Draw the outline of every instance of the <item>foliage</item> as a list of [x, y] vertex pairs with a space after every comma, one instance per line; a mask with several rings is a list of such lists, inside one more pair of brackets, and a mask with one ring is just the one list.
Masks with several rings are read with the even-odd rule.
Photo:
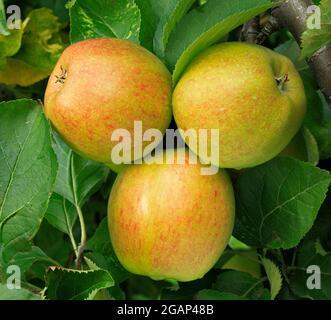
[[[67, 45], [84, 39], [104, 37], [116, 37], [135, 42], [156, 54], [172, 70], [174, 85], [195, 56], [211, 45], [227, 39], [237, 40], [240, 26], [255, 16], [266, 13], [275, 3], [268, 0], [211, 0], [205, 1], [183, 0], [81, 0], [69, 1], [29, 0], [22, 7], [21, 29], [12, 29], [6, 25], [6, 2], [0, 1], [0, 193], [0, 299], [135, 299], [196, 299], [237, 300], [306, 299], [331, 299], [331, 197], [328, 191], [331, 180], [329, 172], [317, 166], [319, 159], [331, 158], [331, 113], [303, 57], [308, 57], [331, 40], [330, 25], [330, 0], [321, 0], [322, 30], [307, 30], [303, 36], [302, 51], [286, 30], [279, 31], [273, 46], [271, 40], [264, 44], [291, 58], [303, 78], [308, 102], [308, 111], [302, 131], [308, 156], [306, 163], [289, 157], [277, 157], [262, 165], [247, 170], [234, 180], [237, 210], [234, 235], [224, 253], [211, 271], [202, 279], [186, 283], [156, 281], [131, 274], [124, 269], [117, 258], [110, 242], [106, 216], [108, 196], [116, 175], [102, 165], [86, 159], [74, 152], [52, 129], [44, 115], [41, 101], [43, 97], [47, 79], [60, 55]], [[22, 290], [7, 289], [8, 268], [11, 264], [19, 266], [22, 274]], [[311, 264], [321, 268], [321, 290], [309, 290], [306, 284], [310, 275], [306, 271]], [[87, 241], [82, 258], [80, 254], [81, 243]]]

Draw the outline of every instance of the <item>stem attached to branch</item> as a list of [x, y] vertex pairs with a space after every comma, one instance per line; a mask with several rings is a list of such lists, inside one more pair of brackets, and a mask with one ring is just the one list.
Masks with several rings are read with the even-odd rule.
[[[306, 30], [306, 21], [309, 7], [313, 5], [312, 0], [286, 0], [273, 10], [272, 14], [278, 21], [280, 25], [288, 29], [293, 35], [300, 46], [302, 33]], [[331, 109], [331, 45], [328, 45], [315, 53], [308, 61], [309, 64], [314, 74], [318, 84], [325, 96]]]

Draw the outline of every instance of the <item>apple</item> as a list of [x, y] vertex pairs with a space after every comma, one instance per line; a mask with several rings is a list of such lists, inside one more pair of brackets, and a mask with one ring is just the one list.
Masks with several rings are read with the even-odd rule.
[[[308, 162], [313, 163], [311, 164], [317, 165], [319, 158], [318, 148], [316, 142], [310, 132], [305, 128], [299, 130], [299, 131], [285, 148], [280, 152], [279, 156], [285, 156], [294, 158], [301, 161]], [[235, 170], [237, 169], [229, 169], [229, 174], [233, 182], [236, 182], [239, 178], [247, 169]]]
[[[173, 110], [176, 123], [182, 130], [193, 129], [218, 129], [220, 138], [217, 156], [210, 159], [210, 163], [225, 168], [239, 169], [256, 166], [270, 160], [281, 152], [289, 143], [301, 127], [306, 111], [306, 98], [303, 83], [292, 62], [286, 57], [267, 48], [253, 44], [233, 42], [214, 45], [198, 56], [187, 69], [175, 88], [173, 95]], [[199, 151], [199, 137], [195, 139], [185, 139], [189, 147], [203, 159], [203, 155]], [[211, 149], [211, 143], [206, 147]]]
[[[170, 73], [157, 57], [145, 49], [129, 41], [110, 38], [103, 38], [82, 41], [69, 46], [63, 53], [57, 63], [49, 79], [45, 95], [45, 114], [62, 137], [74, 150], [88, 158], [105, 164], [117, 170], [111, 158], [112, 149], [120, 141], [112, 141], [112, 135], [116, 129], [127, 129], [133, 138], [134, 121], [142, 121], [142, 129], [143, 133], [150, 128], [155, 128], [164, 133], [172, 118], [171, 103], [171, 96], [172, 90]], [[134, 156], [132, 144], [125, 146], [129, 151], [129, 159], [125, 161], [136, 160], [144, 155]], [[149, 143], [145, 142], [142, 149]]]
[[[112, 245], [119, 260], [126, 269], [133, 273], [150, 277], [155, 280], [165, 280], [190, 281], [201, 278], [210, 270], [220, 257], [230, 238], [233, 229], [235, 201], [231, 182], [226, 172], [222, 168], [216, 175], [201, 175], [201, 163], [192, 164], [189, 160], [189, 152], [179, 148], [175, 153], [175, 159], [182, 155], [185, 160], [184, 164], [174, 163], [131, 165], [120, 172], [111, 191], [108, 207], [108, 223]], [[156, 158], [167, 156], [168, 151], [157, 153]]]

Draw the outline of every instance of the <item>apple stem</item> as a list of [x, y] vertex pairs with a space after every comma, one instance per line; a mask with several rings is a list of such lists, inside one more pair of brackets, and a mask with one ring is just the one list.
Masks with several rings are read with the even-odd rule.
[[56, 79], [57, 79], [55, 83], [59, 83], [64, 84], [67, 77], [67, 70], [63, 68], [62, 64], [60, 67], [61, 70], [61, 74], [58, 76], [59, 75], [55, 75]]
[[284, 91], [285, 87], [285, 83], [289, 81], [289, 78], [288, 74], [286, 74], [280, 77], [277, 77], [275, 78], [277, 82], [278, 87], [280, 91]]
[[76, 265], [77, 269], [80, 269], [84, 251], [86, 244], [87, 240], [87, 236], [85, 223], [83, 214], [78, 200], [77, 193], [77, 189], [75, 177], [74, 160], [73, 156], [72, 158], [71, 156], [71, 170], [72, 188], [74, 199], [75, 206], [79, 221], [80, 225], [81, 233], [81, 240], [79, 245], [76, 251]]
[[86, 236], [86, 231], [85, 224], [82, 211], [80, 207], [81, 206], [76, 206], [76, 208], [78, 215], [81, 228], [81, 239], [80, 243], [78, 247], [77, 253], [76, 264], [77, 269], [80, 269], [84, 251], [86, 244], [87, 237]]

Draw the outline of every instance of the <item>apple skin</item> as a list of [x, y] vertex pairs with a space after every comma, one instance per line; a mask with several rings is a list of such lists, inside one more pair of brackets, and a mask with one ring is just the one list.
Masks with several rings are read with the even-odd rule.
[[[178, 83], [173, 94], [173, 109], [175, 120], [178, 126], [184, 130], [191, 129], [219, 129], [220, 134], [219, 153], [219, 161], [215, 157], [210, 162], [221, 167], [239, 169], [256, 166], [273, 158], [285, 148], [301, 127], [306, 111], [306, 98], [303, 83], [292, 62], [286, 57], [259, 45], [235, 42], [229, 42], [213, 46], [198, 56], [190, 65]], [[191, 150], [201, 156], [195, 146], [197, 140], [187, 141]], [[288, 75], [288, 80], [279, 88], [276, 78], [281, 78]]]
[[[138, 120], [142, 121], [143, 132], [150, 128], [160, 129], [164, 133], [172, 118], [171, 101], [171, 76], [169, 72], [159, 59], [147, 50], [126, 40], [107, 38], [82, 41], [68, 47], [63, 53], [57, 63], [50, 77], [45, 94], [45, 112], [46, 116], [65, 141], [76, 151], [82, 155], [93, 160], [104, 163], [114, 169], [119, 168], [111, 162], [111, 151], [116, 142], [111, 142], [111, 136], [114, 130], [118, 128], [127, 129], [133, 138], [134, 121]], [[64, 69], [67, 73], [63, 83], [56, 78], [62, 75]], [[132, 161], [134, 159], [133, 152], [131, 152]], [[144, 149], [148, 143], [143, 144]]]
[[202, 277], [210, 270], [220, 257], [230, 238], [233, 229], [235, 212], [235, 201], [231, 182], [226, 172], [222, 168], [218, 174], [206, 176], [200, 174], [201, 164], [188, 164], [188, 152], [183, 149], [179, 149], [176, 154], [185, 152], [185, 164], [152, 164], [132, 165], [125, 169], [118, 175], [110, 195], [108, 207], [108, 223], [112, 245], [119, 260], [126, 269], [133, 273], [150, 277], [155, 280], [164, 280], [191, 281]]

